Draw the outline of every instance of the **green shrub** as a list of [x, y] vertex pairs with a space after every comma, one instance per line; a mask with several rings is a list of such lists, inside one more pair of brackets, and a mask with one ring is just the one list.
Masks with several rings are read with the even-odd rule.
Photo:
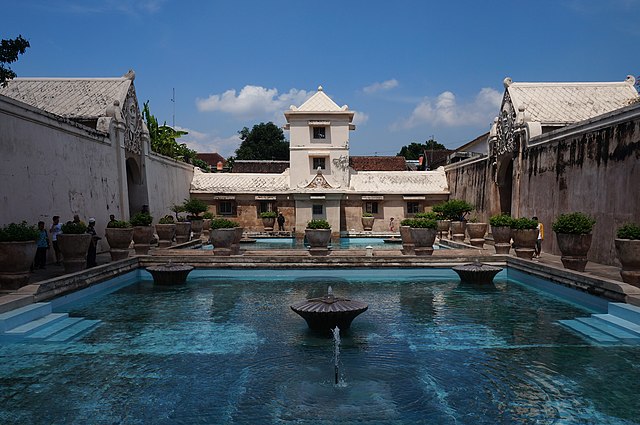
[[211, 220], [211, 229], [227, 229], [232, 228], [239, 227], [238, 223], [227, 219], [221, 218], [216, 218]]
[[275, 218], [277, 217], [277, 213], [274, 211], [268, 211], [260, 213], [260, 217], [263, 218]]
[[19, 224], [11, 223], [0, 228], [0, 242], [13, 242], [36, 241], [40, 232], [35, 225], [28, 225], [26, 221], [23, 221]]
[[127, 228], [131, 227], [131, 224], [127, 221], [113, 220], [115, 221], [111, 221], [107, 224], [107, 228]]
[[144, 212], [139, 212], [134, 215], [130, 220], [131, 225], [134, 226], [150, 226], [153, 221], [153, 217], [149, 214]]
[[560, 214], [553, 223], [552, 226], [553, 231], [557, 233], [574, 234], [588, 234], [592, 232], [593, 226], [596, 220], [581, 212], [572, 212], [574, 213]]
[[402, 220], [401, 219], [400, 225], [403, 226], [407, 226], [411, 227], [411, 225], [415, 219], [413, 218], [407, 218]]
[[492, 216], [489, 221], [491, 226], [498, 227], [511, 227], [514, 219], [508, 214], [499, 214]]
[[205, 219], [213, 219], [214, 217], [213, 213], [212, 213], [208, 211], [204, 212], [202, 216], [204, 220]]
[[517, 230], [536, 229], [538, 224], [539, 223], [535, 220], [524, 217], [513, 219], [512, 218], [511, 228]]
[[421, 219], [438, 220], [439, 218], [438, 214], [432, 211], [428, 212], [424, 212], [416, 213], [414, 217], [414, 218], [419, 219]]
[[185, 201], [182, 206], [183, 210], [196, 217], [199, 217], [199, 214], [206, 212], [208, 209], [208, 205], [204, 202], [200, 200], [195, 198], [190, 199]]
[[86, 233], [87, 227], [85, 223], [83, 222], [76, 223], [69, 221], [61, 226], [62, 233], [65, 234], [82, 234]]
[[330, 225], [327, 220], [321, 219], [313, 219], [307, 223], [307, 228], [310, 229], [330, 229]]
[[617, 233], [616, 234], [617, 238], [621, 239], [640, 240], [640, 225], [633, 223], [629, 223], [624, 225], [617, 229]]
[[362, 213], [362, 217], [373, 217], [374, 215], [372, 213], [364, 212]]
[[414, 218], [408, 225], [413, 228], [419, 228], [436, 229], [437, 227], [437, 221], [433, 219], [423, 218]]
[[437, 214], [445, 219], [448, 219], [454, 221], [460, 221], [464, 216], [464, 215], [473, 210], [473, 206], [467, 202], [463, 200], [455, 199], [451, 199], [435, 206], [431, 209]]
[[173, 216], [169, 215], [165, 215], [164, 217], [160, 218], [158, 223], [161, 224], [174, 224], [174, 221]]

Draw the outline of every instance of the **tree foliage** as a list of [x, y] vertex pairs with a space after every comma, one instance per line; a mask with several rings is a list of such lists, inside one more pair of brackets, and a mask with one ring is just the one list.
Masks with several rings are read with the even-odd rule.
[[19, 55], [24, 53], [30, 45], [28, 41], [20, 35], [14, 39], [4, 39], [0, 41], [0, 84], [2, 87], [6, 87], [8, 81], [16, 77], [16, 73], [11, 70], [11, 68], [5, 65], [17, 61]]
[[242, 143], [236, 151], [235, 160], [289, 160], [289, 144], [285, 137], [283, 130], [271, 122], [254, 125], [252, 129], [245, 127], [238, 132]]
[[400, 151], [396, 156], [402, 156], [409, 160], [416, 160], [427, 151], [434, 150], [442, 150], [446, 149], [445, 146], [432, 139], [428, 139], [425, 143], [421, 143], [413, 142], [408, 145], [402, 147]]

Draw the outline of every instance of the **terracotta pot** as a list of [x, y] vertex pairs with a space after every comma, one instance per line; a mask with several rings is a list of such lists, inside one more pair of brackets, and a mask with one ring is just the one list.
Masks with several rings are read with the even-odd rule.
[[414, 245], [415, 256], [423, 256], [432, 255], [434, 250], [433, 245], [434, 244], [437, 232], [437, 229], [419, 228], [415, 228], [411, 227], [410, 230], [411, 235]]
[[30, 277], [30, 268], [35, 256], [37, 246], [35, 241], [19, 241], [17, 242], [0, 242], [0, 288], [5, 289], [17, 289], [27, 284]]
[[466, 229], [469, 236], [470, 244], [475, 247], [483, 248], [485, 240], [485, 236], [487, 228], [487, 223], [466, 223]]
[[402, 242], [403, 247], [402, 252], [405, 255], [415, 255], [415, 247], [409, 226], [400, 226], [400, 231]]
[[92, 236], [91, 234], [59, 234], [57, 237], [58, 245], [63, 257], [63, 265], [66, 273], [71, 273], [83, 270], [86, 268], [87, 255]]
[[514, 240], [514, 249], [518, 258], [523, 258], [531, 260], [535, 252], [535, 246], [538, 234], [538, 229], [512, 229], [512, 236]]
[[178, 222], [174, 225], [176, 226], [175, 234], [176, 240], [176, 244], [182, 244], [187, 242], [190, 240], [191, 232], [191, 222]]
[[363, 217], [365, 216], [361, 217], [361, 221], [363, 226], [363, 230], [366, 231], [371, 231], [373, 227], [375, 219], [374, 217]]
[[232, 245], [234, 241], [237, 237], [235, 228], [224, 228], [220, 229], [212, 229], [210, 232], [211, 237], [210, 241], [214, 248], [213, 249], [214, 255], [222, 256], [226, 256], [231, 255], [232, 251]]
[[133, 228], [106, 228], [105, 231], [106, 238], [110, 248], [110, 253], [112, 261], [122, 260], [128, 258], [129, 254], [129, 247], [131, 243], [133, 235]]
[[620, 239], [614, 239], [618, 259], [622, 266], [620, 272], [623, 282], [639, 287], [640, 287], [640, 240]]
[[465, 224], [467, 224], [463, 221], [452, 221], [450, 225], [452, 237], [452, 240], [458, 242], [464, 242], [465, 236]]
[[153, 237], [154, 232], [154, 228], [151, 226], [133, 226], [133, 235], [134, 247], [136, 255], [147, 255], [149, 251], [150, 247], [150, 243]]
[[449, 237], [448, 236], [449, 229], [451, 224], [451, 220], [437, 220], [437, 229], [439, 237], [441, 240], [443, 237], [443, 233], [445, 238]]
[[273, 217], [266, 217], [262, 218], [262, 221], [264, 228], [265, 231], [273, 231], [274, 226], [275, 222], [276, 219]]
[[584, 271], [587, 263], [587, 254], [591, 244], [592, 234], [574, 234], [556, 233], [556, 238], [558, 243], [558, 247], [561, 252], [561, 260], [565, 268], [578, 271]]
[[203, 219], [196, 218], [192, 218], [191, 220], [190, 218], [191, 227], [191, 231], [193, 234], [192, 238], [195, 240], [200, 239], [202, 232], [204, 224], [204, 223]]
[[327, 255], [329, 250], [328, 248], [331, 238], [331, 229], [305, 229], [305, 237], [310, 247], [308, 252], [312, 255]]
[[156, 224], [155, 229], [158, 236], [158, 248], [166, 248], [171, 247], [173, 238], [176, 232], [176, 224]]
[[497, 254], [509, 254], [511, 246], [511, 239], [512, 231], [509, 226], [491, 226], [491, 231], [494, 241], [494, 247]]

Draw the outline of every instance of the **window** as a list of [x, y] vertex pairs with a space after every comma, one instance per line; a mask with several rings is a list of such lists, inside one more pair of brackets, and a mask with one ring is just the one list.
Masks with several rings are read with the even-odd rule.
[[230, 201], [220, 201], [218, 205], [218, 213], [221, 215], [233, 215], [233, 203]]
[[376, 214], [378, 214], [378, 202], [365, 202], [365, 213]]
[[315, 215], [323, 215], [323, 205], [321, 204], [313, 204], [312, 209], [312, 214]]
[[269, 201], [260, 201], [259, 205], [258, 206], [258, 215], [259, 215], [264, 212], [275, 211], [276, 211], [276, 209], [273, 202]]
[[407, 213], [410, 214], [415, 214], [420, 212], [420, 203], [418, 202], [407, 202]]
[[315, 157], [317, 158], [312, 158], [313, 160], [313, 169], [316, 170], [319, 168], [323, 170], [325, 169], [325, 159], [327, 158], [321, 157]]
[[313, 127], [313, 139], [325, 139], [326, 137], [326, 127]]

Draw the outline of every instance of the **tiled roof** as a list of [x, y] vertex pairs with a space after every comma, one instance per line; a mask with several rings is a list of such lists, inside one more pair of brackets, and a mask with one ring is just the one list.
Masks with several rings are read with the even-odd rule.
[[445, 173], [443, 167], [433, 171], [414, 172], [410, 171], [398, 171], [394, 172], [376, 171], [362, 172], [351, 174], [350, 192], [365, 193], [388, 194], [444, 194], [449, 193], [448, 185]]
[[218, 162], [223, 162], [224, 164], [225, 160], [220, 154], [216, 153], [198, 153], [197, 152], [196, 157], [197, 158], [204, 161], [210, 165], [214, 167], [216, 166]]
[[196, 169], [191, 184], [191, 193], [198, 193], [280, 193], [289, 191], [289, 178], [288, 174], [279, 174], [231, 173], [203, 173]]
[[259, 174], [268, 173], [279, 174], [285, 171], [289, 166], [289, 161], [253, 160], [235, 160], [232, 170], [232, 173], [261, 173]]
[[326, 95], [321, 87], [319, 87], [317, 92], [300, 106], [294, 110], [304, 112], [341, 112], [345, 110], [337, 105], [331, 98]]
[[407, 168], [405, 158], [401, 156], [350, 156], [349, 161], [350, 167], [356, 171], [405, 171]]
[[114, 100], [118, 100], [121, 106], [123, 105], [129, 88], [132, 83], [132, 79], [125, 77], [115, 78], [16, 78], [8, 82], [7, 88], [0, 87], [0, 94], [4, 95], [50, 113], [60, 116], [73, 119], [94, 119], [105, 115], [106, 107], [113, 105]]
[[533, 121], [548, 125], [573, 123], [591, 118], [629, 105], [630, 100], [637, 98], [638, 94], [633, 86], [632, 78], [622, 82], [586, 83], [522, 83], [506, 81], [507, 90], [517, 111], [522, 105], [525, 109], [526, 121]]

